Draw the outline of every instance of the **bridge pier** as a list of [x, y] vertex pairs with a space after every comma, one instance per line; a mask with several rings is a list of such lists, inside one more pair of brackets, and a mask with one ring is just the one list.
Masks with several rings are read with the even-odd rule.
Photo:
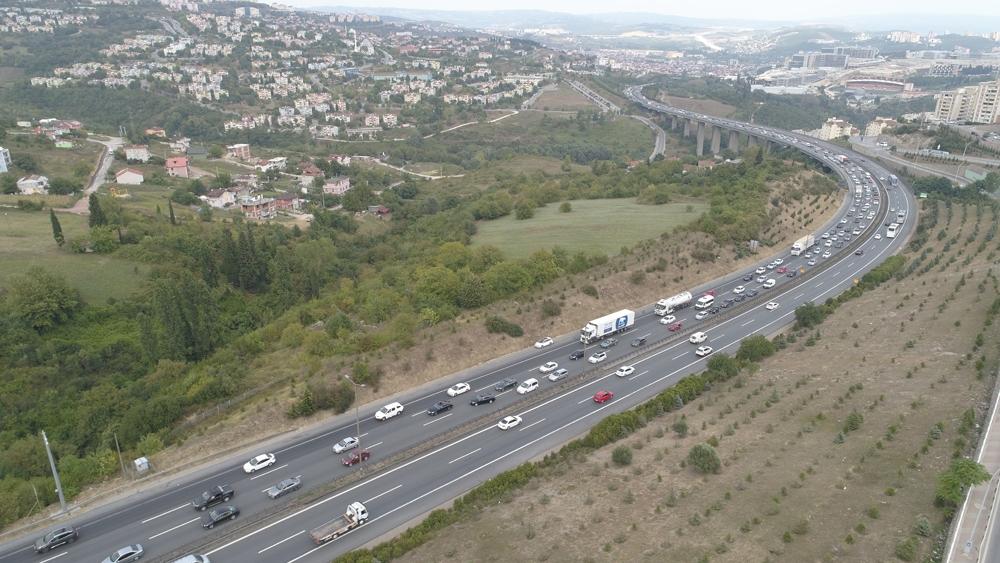
[[739, 153], [739, 135], [736, 130], [729, 131], [729, 136], [727, 145], [727, 149], [737, 154]]
[[696, 156], [700, 157], [704, 156], [705, 125], [705, 122], [697, 122], [696, 147]]
[[711, 151], [714, 156], [721, 152], [721, 128], [717, 126], [712, 126]]
[[691, 130], [692, 120], [684, 120], [683, 137], [689, 137], [691, 133]]

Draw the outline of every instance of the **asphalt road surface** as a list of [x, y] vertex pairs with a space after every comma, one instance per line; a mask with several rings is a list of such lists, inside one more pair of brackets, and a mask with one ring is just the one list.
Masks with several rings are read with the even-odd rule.
[[[373, 454], [370, 464], [425, 442], [432, 436], [467, 424], [485, 414], [513, 408], [523, 420], [515, 429], [500, 431], [493, 417], [433, 449], [368, 475], [351, 485], [246, 526], [264, 511], [286, 503], [361, 467], [345, 467], [331, 448], [339, 439], [356, 434], [353, 413], [332, 418], [328, 427], [271, 448], [277, 463], [252, 475], [242, 472], [243, 459], [229, 459], [115, 503], [66, 519], [80, 530], [80, 541], [39, 556], [31, 549], [31, 537], [0, 545], [0, 562], [98, 562], [114, 550], [130, 543], [142, 543], [150, 560], [159, 560], [193, 545], [215, 562], [324, 562], [409, 523], [487, 479], [550, 450], [583, 433], [602, 418], [641, 403], [689, 374], [703, 370], [707, 358], [698, 357], [686, 335], [693, 329], [705, 330], [714, 353], [734, 354], [743, 338], [755, 334], [768, 334], [794, 321], [794, 308], [807, 302], [823, 302], [853, 285], [867, 271], [901, 248], [916, 223], [915, 200], [902, 186], [888, 189], [878, 179], [889, 172], [844, 149], [774, 129], [738, 124], [742, 127], [813, 155], [841, 175], [850, 187], [839, 215], [817, 232], [817, 250], [831, 252], [830, 257], [789, 256], [789, 247], [761, 262], [762, 266], [776, 258], [800, 277], [791, 278], [765, 266], [764, 275], [777, 281], [773, 289], [763, 289], [756, 273], [746, 282], [744, 269], [691, 290], [696, 298], [709, 289], [715, 290], [717, 305], [735, 297], [736, 286], [759, 292], [759, 297], [735, 304], [703, 320], [696, 320], [694, 306], [674, 313], [684, 330], [671, 334], [650, 306], [638, 307], [635, 328], [617, 337], [620, 342], [607, 350], [608, 360], [596, 365], [567, 357], [582, 347], [576, 333], [560, 336], [550, 347], [524, 350], [442, 379], [434, 390], [415, 390], [393, 397], [405, 405], [404, 413], [384, 422], [374, 421], [374, 407], [361, 412], [360, 443]], [[189, 502], [209, 486], [230, 483], [237, 492], [231, 502], [242, 510], [240, 518], [207, 531], [199, 525], [204, 514], [193, 509]], [[521, 396], [512, 390], [499, 394], [494, 404], [471, 407], [468, 399], [507, 376], [521, 381], [532, 376], [542, 381], [537, 395], [565, 386], [540, 403], [516, 407]], [[307, 532], [342, 513], [351, 501], [365, 502], [371, 516], [366, 524], [324, 545], [314, 546]], [[846, 214], [853, 204], [853, 174], [868, 182], [863, 172], [849, 168], [858, 164], [871, 172], [871, 197], [876, 217], [856, 223]], [[820, 235], [835, 228], [842, 217], [851, 231], [863, 224], [868, 227], [843, 248], [827, 247]], [[434, 417], [424, 411], [436, 401], [448, 399], [444, 390], [458, 381], [468, 382], [473, 390], [452, 400], [455, 408]], [[282, 478], [301, 475], [304, 489], [272, 501], [262, 491]], [[550, 360], [569, 370], [570, 384], [549, 382], [537, 369]], [[888, 240], [883, 226], [890, 207], [907, 213], [899, 236]], [[638, 353], [628, 361], [636, 370], [628, 377], [613, 375], [622, 357]], [[615, 399], [601, 405], [592, 401], [597, 390], [612, 390]], [[696, 114], [646, 102], [654, 110], [690, 117]], [[842, 166], [823, 151], [850, 156], [851, 163]], [[640, 348], [630, 346], [631, 339], [646, 335], [650, 344]], [[706, 121], [729, 125], [738, 123], [705, 116]], [[850, 246], [860, 239], [862, 254], [855, 254]], [[571, 379], [590, 369], [588, 378]], [[611, 312], [595, 309], [594, 318]], [[766, 308], [768, 301], [779, 304], [774, 310]], [[598, 348], [592, 345], [586, 349], [587, 357]], [[640, 102], [635, 92], [625, 93]]]

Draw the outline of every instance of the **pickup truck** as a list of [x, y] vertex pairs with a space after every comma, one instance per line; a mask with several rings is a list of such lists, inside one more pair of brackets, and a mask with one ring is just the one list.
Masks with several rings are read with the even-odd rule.
[[229, 501], [235, 494], [234, 488], [230, 485], [222, 485], [213, 487], [203, 493], [192, 501], [193, 507], [198, 510], [203, 511], [214, 505]]

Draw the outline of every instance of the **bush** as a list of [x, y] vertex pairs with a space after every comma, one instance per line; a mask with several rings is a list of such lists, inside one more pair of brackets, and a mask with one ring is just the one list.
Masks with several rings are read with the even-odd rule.
[[497, 316], [492, 316], [486, 319], [486, 327], [489, 333], [501, 333], [513, 337], [518, 337], [523, 336], [524, 332], [522, 327]]
[[632, 449], [627, 446], [617, 446], [612, 453], [612, 460], [616, 465], [623, 466], [631, 465], [633, 454]]
[[916, 556], [917, 547], [917, 543], [915, 539], [911, 537], [896, 544], [894, 554], [900, 560], [908, 562], [913, 561]]
[[775, 345], [763, 335], [754, 335], [743, 340], [735, 357], [740, 360], [756, 362], [773, 355], [776, 351]]
[[862, 415], [856, 411], [852, 411], [850, 415], [847, 417], [843, 431], [844, 434], [860, 429], [864, 419]]
[[629, 277], [630, 282], [635, 285], [642, 284], [646, 278], [646, 273], [642, 270], [636, 270], [631, 273]]
[[559, 211], [562, 213], [568, 213], [572, 211], [572, 207], [570, 203], [568, 202], [564, 202], [559, 206]]
[[682, 419], [673, 424], [671, 428], [678, 436], [684, 438], [687, 434], [689, 429], [686, 420]]
[[561, 306], [557, 302], [547, 299], [542, 302], [541, 310], [543, 318], [559, 316], [561, 313]]
[[924, 537], [930, 537], [933, 531], [932, 526], [928, 518], [923, 515], [918, 515], [913, 528], [913, 532], [917, 535]]
[[586, 285], [581, 288], [581, 291], [586, 295], [590, 296], [594, 298], [598, 298], [598, 292], [595, 286], [591, 285]]
[[697, 444], [691, 448], [687, 457], [688, 463], [701, 473], [717, 473], [721, 467], [721, 461], [715, 449], [711, 446], [707, 444]]

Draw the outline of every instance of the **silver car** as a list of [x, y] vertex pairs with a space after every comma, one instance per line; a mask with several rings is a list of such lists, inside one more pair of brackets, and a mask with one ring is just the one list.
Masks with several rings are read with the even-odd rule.
[[102, 563], [128, 563], [136, 561], [142, 558], [144, 554], [144, 550], [141, 544], [135, 544], [120, 548], [104, 559]]
[[357, 447], [359, 443], [359, 439], [356, 437], [347, 437], [342, 440], [333, 446], [333, 453], [338, 454], [343, 453], [343, 452]]
[[301, 477], [299, 476], [285, 479], [267, 489], [266, 493], [272, 500], [295, 491], [301, 487]]

